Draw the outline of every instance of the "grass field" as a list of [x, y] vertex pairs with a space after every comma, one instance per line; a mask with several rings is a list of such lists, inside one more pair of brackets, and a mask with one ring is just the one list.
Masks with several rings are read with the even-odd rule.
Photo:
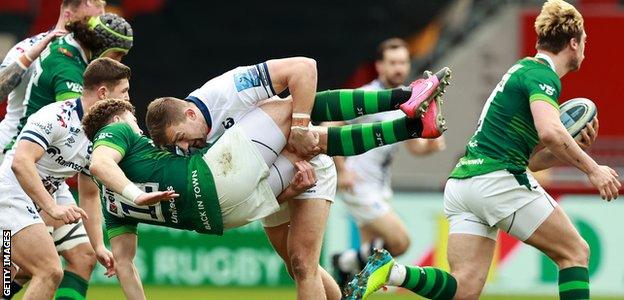
[[[154, 300], [168, 300], [172, 299], [181, 300], [221, 300], [225, 299], [230, 300], [290, 300], [295, 299], [296, 295], [293, 288], [232, 288], [226, 287], [181, 287], [145, 286], [147, 299]], [[87, 300], [107, 300], [124, 299], [122, 292], [119, 286], [94, 286], [89, 289]], [[549, 297], [531, 296], [514, 296], [498, 295], [496, 296], [485, 296], [480, 299], [487, 300], [519, 300], [523, 299], [542, 300], [555, 300], [560, 298], [554, 295]], [[424, 299], [409, 293], [393, 294], [380, 294], [367, 299], [377, 300], [390, 299], [395, 300]], [[599, 297], [592, 297], [593, 300], [611, 300], [622, 299], [621, 297], [617, 298]], [[19, 295], [16, 299], [20, 299]]]

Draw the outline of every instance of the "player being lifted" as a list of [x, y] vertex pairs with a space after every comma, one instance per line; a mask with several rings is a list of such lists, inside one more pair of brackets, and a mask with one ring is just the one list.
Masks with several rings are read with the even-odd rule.
[[[272, 60], [253, 66], [239, 67], [211, 80], [190, 94], [186, 101], [169, 97], [156, 100], [148, 107], [147, 126], [154, 141], [160, 145], [177, 145], [182, 148], [201, 147], [212, 141], [261, 103], [288, 88], [291, 93], [293, 103], [281, 101], [280, 110], [293, 111], [293, 127], [290, 132], [288, 148], [295, 150], [304, 157], [310, 157], [318, 153], [318, 148], [305, 142], [301, 137], [319, 135], [305, 127], [310, 119], [317, 121], [330, 121], [351, 119], [359, 115], [402, 108], [408, 116], [376, 125], [366, 124], [340, 128], [322, 129], [328, 131], [327, 143], [336, 146], [327, 148], [329, 155], [355, 155], [380, 145], [418, 136], [433, 138], [441, 135], [443, 118], [437, 119], [439, 110], [433, 108], [425, 119], [419, 117], [434, 97], [443, 89], [450, 70], [444, 68], [438, 75], [417, 83], [413, 87], [381, 91], [356, 91], [350, 90], [330, 91], [314, 94], [316, 83], [316, 68], [313, 60], [305, 58], [289, 58]], [[329, 297], [339, 297], [339, 289], [331, 277], [318, 264], [323, 235], [330, 206], [335, 194], [335, 172], [330, 162], [316, 164], [317, 157], [310, 162], [324, 169], [316, 168], [318, 182], [314, 188], [282, 205], [281, 212], [266, 219], [264, 223], [268, 237], [280, 254], [297, 285], [298, 297], [318, 297], [318, 291], [324, 289]], [[270, 183], [275, 191], [282, 188], [285, 169], [292, 168], [292, 164], [278, 152], [288, 142], [283, 134], [277, 133], [270, 138], [277, 147], [267, 147], [266, 143], [257, 145], [272, 173], [277, 173]], [[257, 127], [250, 138], [254, 141], [262, 140], [266, 136], [264, 128]], [[258, 118], [267, 118], [259, 112]]]
[[[332, 261], [339, 285], [343, 288], [353, 275], [360, 271], [366, 263], [367, 258], [375, 248], [386, 248], [394, 257], [403, 254], [409, 248], [410, 240], [407, 228], [391, 207], [389, 202], [392, 196], [389, 169], [394, 155], [398, 149], [398, 144], [390, 146], [382, 147], [346, 159], [342, 157], [334, 157], [338, 174], [338, 187], [344, 191], [342, 198], [347, 206], [348, 212], [355, 218], [359, 229], [361, 245], [358, 250], [350, 249], [333, 256]], [[410, 72], [410, 59], [407, 44], [399, 38], [392, 38], [382, 42], [377, 49], [377, 59], [375, 64], [379, 77], [360, 89], [377, 91], [392, 88], [397, 88], [402, 86]], [[404, 144], [412, 155], [425, 155], [444, 149], [444, 137], [436, 139], [409, 139]], [[349, 124], [375, 122], [399, 118], [406, 115], [398, 110], [360, 117], [348, 122]], [[431, 105], [438, 105], [435, 101]]]
[[[109, 273], [116, 271], [127, 299], [144, 299], [144, 293], [132, 261], [136, 250], [137, 223], [147, 223], [220, 235], [225, 229], [234, 228], [268, 216], [277, 211], [279, 206], [278, 201], [286, 200], [304, 191], [315, 183], [315, 175], [310, 166], [291, 153], [282, 151], [286, 144], [286, 137], [291, 129], [291, 104], [283, 101], [269, 102], [243, 116], [211, 146], [187, 157], [181, 157], [156, 147], [153, 141], [143, 136], [134, 116], [134, 109], [128, 102], [112, 99], [97, 103], [84, 119], [83, 124], [88, 137], [94, 140], [94, 149], [90, 169], [96, 178], [103, 184], [102, 201], [104, 208], [107, 229], [115, 259], [116, 266], [108, 265]], [[389, 126], [384, 133], [395, 137], [383, 141], [391, 143], [422, 135], [423, 126], [441, 126], [435, 122], [424, 125], [422, 119], [418, 118], [410, 121], [415, 123], [413, 127], [407, 128], [402, 123], [384, 122], [369, 124], [371, 128]], [[313, 127], [309, 131], [316, 133], [318, 138], [313, 144], [324, 153], [344, 152], [341, 146], [347, 142], [339, 138], [338, 144], [330, 142], [328, 129]], [[272, 149], [290, 161], [290, 165], [284, 165], [279, 173], [270, 172], [259, 146]], [[107, 253], [100, 235], [92, 238], [97, 253]], [[282, 183], [275, 187], [271, 182], [289, 181], [295, 178], [287, 188]], [[88, 214], [98, 214], [98, 209], [90, 204]], [[332, 130], [354, 130], [353, 126], [332, 128]], [[258, 128], [263, 128], [262, 135], [257, 134]], [[338, 292], [333, 298], [341, 298]]]
[[443, 289], [424, 289], [441, 276], [431, 271], [397, 265], [387, 253], [379, 252], [370, 261], [366, 271], [370, 276], [362, 275], [352, 282], [358, 294], [366, 296], [384, 284], [406, 286], [415, 292], [430, 298], [447, 299], [478, 299], [483, 288], [494, 252], [498, 230], [502, 229], [525, 243], [538, 249], [551, 258], [559, 267], [559, 299], [590, 299], [588, 270], [589, 250], [588, 245], [571, 223], [566, 214], [526, 170], [528, 166], [533, 171], [549, 168], [561, 160], [576, 167], [587, 175], [589, 180], [599, 191], [604, 200], [616, 199], [621, 185], [614, 170], [606, 166], [599, 165], [583, 151], [566, 130], [559, 118], [558, 99], [561, 89], [560, 78], [569, 72], [578, 70], [584, 58], [586, 36], [582, 16], [572, 5], [560, 0], [548, 0], [535, 21], [537, 55], [520, 60], [505, 74], [486, 102], [475, 133], [468, 143], [465, 154], [452, 172], [445, 188], [445, 212], [450, 223], [448, 253], [452, 276], [444, 273], [447, 282], [457, 283], [457, 291], [445, 290], [442, 284]]
[[[62, 298], [80, 299], [85, 297], [89, 273], [86, 278], [69, 270], [63, 273], [54, 242], [40, 216], [37, 209], [41, 209], [53, 218], [68, 224], [77, 222], [84, 216], [88, 228], [97, 228], [92, 235], [101, 234], [101, 221], [98, 214], [86, 220], [85, 212], [73, 203], [58, 203], [58, 199], [54, 199], [54, 193], [65, 179], [78, 173], [79, 193], [82, 206], [99, 200], [98, 189], [89, 176], [88, 163], [92, 150], [91, 144], [82, 130], [81, 120], [83, 115], [94, 103], [107, 97], [114, 97], [128, 99], [128, 79], [130, 75], [129, 68], [111, 59], [104, 58], [93, 61], [85, 72], [84, 79], [85, 89], [82, 97], [51, 104], [46, 106], [29, 118], [13, 149], [9, 151], [0, 168], [0, 229], [11, 230], [13, 238], [12, 262], [33, 276], [22, 299], [51, 299], [62, 279], [67, 283], [56, 296]], [[94, 200], [88, 201], [91, 196]]]

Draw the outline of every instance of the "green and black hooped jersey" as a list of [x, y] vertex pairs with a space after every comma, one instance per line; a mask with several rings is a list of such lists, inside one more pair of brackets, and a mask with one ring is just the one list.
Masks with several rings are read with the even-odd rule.
[[140, 206], [101, 185], [101, 197], [106, 226], [109, 238], [128, 232], [136, 233], [136, 227], [138, 223], [146, 223], [180, 229], [192, 230], [202, 233], [222, 235], [223, 230], [222, 217], [214, 182], [212, 175], [202, 156], [205, 151], [195, 154], [189, 157], [178, 156], [156, 147], [151, 139], [135, 133], [126, 122], [109, 124], [95, 134], [94, 149], [100, 146], [106, 146], [116, 150], [124, 157], [118, 164], [128, 178], [144, 191], [149, 192], [154, 191], [175, 190], [180, 196], [169, 201], [163, 201], [156, 205]]
[[561, 89], [561, 83], [559, 77], [546, 59], [526, 58], [520, 60], [508, 70], [487, 100], [483, 109], [478, 123], [476, 132], [468, 142], [465, 155], [461, 158], [449, 178], [467, 178], [488, 173], [499, 170], [507, 170], [514, 174], [523, 174], [526, 170], [530, 155], [539, 141], [530, 107], [531, 102], [541, 100], [548, 102], [558, 109], [558, 100]]

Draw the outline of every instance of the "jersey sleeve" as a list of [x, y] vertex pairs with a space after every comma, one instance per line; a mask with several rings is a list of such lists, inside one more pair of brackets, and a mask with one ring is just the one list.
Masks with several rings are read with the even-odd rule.
[[[198, 98], [203, 101], [224, 101], [238, 101], [243, 103], [247, 106], [255, 106], [260, 101], [268, 99], [276, 95], [272, 83], [268, 68], [266, 62], [255, 65], [240, 67], [229, 71], [209, 81], [201, 87], [190, 94], [189, 97]], [[218, 106], [220, 104], [214, 103]]]
[[560, 81], [557, 75], [550, 70], [540, 69], [531, 69], [524, 73], [523, 87], [528, 95], [530, 102], [539, 101], [544, 101], [552, 105], [557, 109], [559, 109], [558, 99], [560, 94]]
[[24, 43], [20, 41], [20, 43], [12, 47], [6, 55], [4, 59], [0, 65], [0, 70], [1, 70], [7, 67], [17, 61], [18, 57], [24, 53], [26, 51], [20, 45]]
[[33, 114], [29, 117], [20, 134], [17, 140], [26, 140], [38, 144], [46, 151], [59, 137], [63, 136], [63, 131], [68, 129], [64, 127], [65, 121], [51, 109], [44, 108]]
[[134, 142], [137, 135], [131, 128], [128, 124], [121, 122], [110, 124], [104, 127], [95, 135], [93, 148], [95, 149], [100, 146], [106, 146], [110, 148], [114, 149], [120, 153], [122, 157], [125, 156], [126, 152]]
[[52, 58], [50, 59], [46, 59], [46, 64], [43, 68], [54, 70], [53, 81], [54, 92], [56, 101], [60, 101], [77, 98], [81, 96], [83, 89], [83, 72], [82, 68], [69, 58], [62, 57]]

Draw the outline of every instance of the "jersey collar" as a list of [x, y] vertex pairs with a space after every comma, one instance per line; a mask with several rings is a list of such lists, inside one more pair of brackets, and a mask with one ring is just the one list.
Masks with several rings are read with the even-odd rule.
[[542, 53], [537, 53], [535, 56], [535, 58], [540, 59], [546, 62], [552, 70], [556, 73], [554, 62], [551, 57], [546, 54]]
[[193, 103], [198, 107], [204, 118], [208, 127], [208, 128], [209, 133], [212, 126], [212, 122], [211, 118], [210, 113], [207, 107], [201, 100], [196, 97], [192, 96], [188, 96], [185, 100], [189, 102]]

